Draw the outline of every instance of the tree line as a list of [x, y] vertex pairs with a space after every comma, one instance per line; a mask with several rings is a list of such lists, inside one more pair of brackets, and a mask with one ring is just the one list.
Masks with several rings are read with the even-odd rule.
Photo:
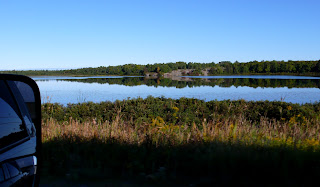
[[209, 75], [254, 74], [288, 74], [311, 75], [320, 75], [320, 61], [278, 61], [272, 60], [274, 61], [260, 61], [240, 62], [236, 61], [233, 63], [229, 61], [222, 61], [218, 63], [210, 62], [212, 63], [182, 62], [158, 63], [145, 65], [129, 64], [114, 66], [107, 66], [93, 67], [64, 70], [46, 70], [8, 71], [1, 71], [0, 73], [22, 74], [32, 76], [49, 75], [84, 75], [88, 76], [93, 75], [111, 75], [132, 76], [136, 75], [140, 76], [144, 76], [148, 73], [156, 73], [159, 75], [172, 72], [174, 70], [192, 69], [193, 71], [185, 75], [200, 75], [202, 74], [201, 70], [208, 70]]

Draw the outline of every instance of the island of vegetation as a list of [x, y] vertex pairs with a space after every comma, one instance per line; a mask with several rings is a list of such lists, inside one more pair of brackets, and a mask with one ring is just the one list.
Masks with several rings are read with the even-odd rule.
[[34, 70], [14, 71], [16, 70], [8, 71], [1, 71], [0, 73], [4, 73], [19, 74], [31, 76], [93, 76], [100, 75], [107, 76], [111, 75], [134, 76], [161, 77], [159, 76], [170, 77], [186, 75], [192, 76], [195, 75], [254, 75], [259, 74], [264, 75], [269, 74], [280, 74], [301, 75], [320, 76], [320, 61], [279, 61], [272, 60], [274, 61], [264, 61], [236, 62], [232, 63], [229, 61], [224, 61], [217, 63], [201, 63], [191, 62], [159, 63], [143, 65], [131, 64], [104, 67], [104, 66], [93, 68], [95, 67], [65, 70]]

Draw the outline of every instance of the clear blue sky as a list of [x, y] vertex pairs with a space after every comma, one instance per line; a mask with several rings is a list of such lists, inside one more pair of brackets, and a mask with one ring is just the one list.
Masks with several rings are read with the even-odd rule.
[[320, 0], [314, 0], [222, 0], [218, 1], [210, 0], [123, 0], [110, 1], [106, 0], [25, 0], [21, 1], [13, 0], [0, 0], [0, 69], [42, 69], [91, 67], [128, 64], [129, 63], [141, 64], [174, 62], [178, 61], [193, 62], [217, 62], [227, 60], [245, 62], [255, 60], [320, 60]]

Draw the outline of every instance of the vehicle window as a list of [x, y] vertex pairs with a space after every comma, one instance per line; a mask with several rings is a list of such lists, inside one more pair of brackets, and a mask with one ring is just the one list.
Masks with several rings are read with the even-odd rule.
[[22, 121], [20, 117], [20, 113], [16, 104], [9, 90], [7, 86], [4, 81], [0, 81], [0, 135], [0, 149], [1, 149], [24, 138], [28, 136], [25, 126]]

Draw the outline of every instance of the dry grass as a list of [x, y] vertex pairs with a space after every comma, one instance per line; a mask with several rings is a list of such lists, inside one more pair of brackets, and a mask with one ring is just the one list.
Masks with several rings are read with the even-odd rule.
[[[73, 119], [60, 123], [52, 119], [45, 121], [42, 126], [43, 158], [44, 164], [42, 172], [43, 176], [58, 176], [62, 177], [69, 176], [73, 181], [84, 180], [109, 179], [117, 178], [121, 181], [130, 178], [134, 181], [144, 185], [147, 181], [158, 184], [181, 184], [186, 187], [190, 184], [226, 186], [255, 186], [259, 184], [286, 186], [311, 184], [313, 179], [320, 174], [320, 165], [319, 158], [320, 150], [319, 141], [320, 123], [315, 119], [311, 121], [305, 121], [303, 125], [297, 123], [263, 119], [257, 124], [250, 121], [240, 116], [208, 122], [203, 119], [202, 124], [182, 125], [167, 124], [161, 117], [154, 118], [150, 124], [146, 123], [134, 126], [121, 119], [120, 112], [113, 122], [98, 123], [94, 120], [81, 123]], [[198, 182], [203, 179], [204, 183]]]
[[129, 125], [124, 121], [122, 121], [119, 114], [113, 122], [98, 123], [94, 121], [89, 121], [81, 123], [75, 120], [70, 120], [61, 124], [51, 119], [43, 123], [42, 137], [42, 141], [45, 142], [55, 139], [67, 139], [71, 141], [86, 141], [94, 139], [102, 143], [112, 139], [122, 143], [139, 145], [145, 142], [147, 138], [151, 138], [152, 142], [157, 146], [162, 145], [184, 145], [191, 142], [196, 143], [218, 141], [224, 143], [249, 146], [265, 146], [269, 147], [278, 146], [282, 146], [290, 148], [303, 150], [305, 149], [320, 150], [319, 141], [320, 143], [320, 125], [319, 121], [313, 121], [311, 126], [311, 121], [306, 121], [304, 125], [293, 124], [290, 122], [284, 122], [273, 120], [272, 121], [262, 118], [259, 124], [253, 124], [242, 117], [209, 122], [203, 121], [201, 125], [197, 124], [190, 125], [190, 126], [167, 124], [159, 117], [153, 120], [153, 123], [136, 126]]

